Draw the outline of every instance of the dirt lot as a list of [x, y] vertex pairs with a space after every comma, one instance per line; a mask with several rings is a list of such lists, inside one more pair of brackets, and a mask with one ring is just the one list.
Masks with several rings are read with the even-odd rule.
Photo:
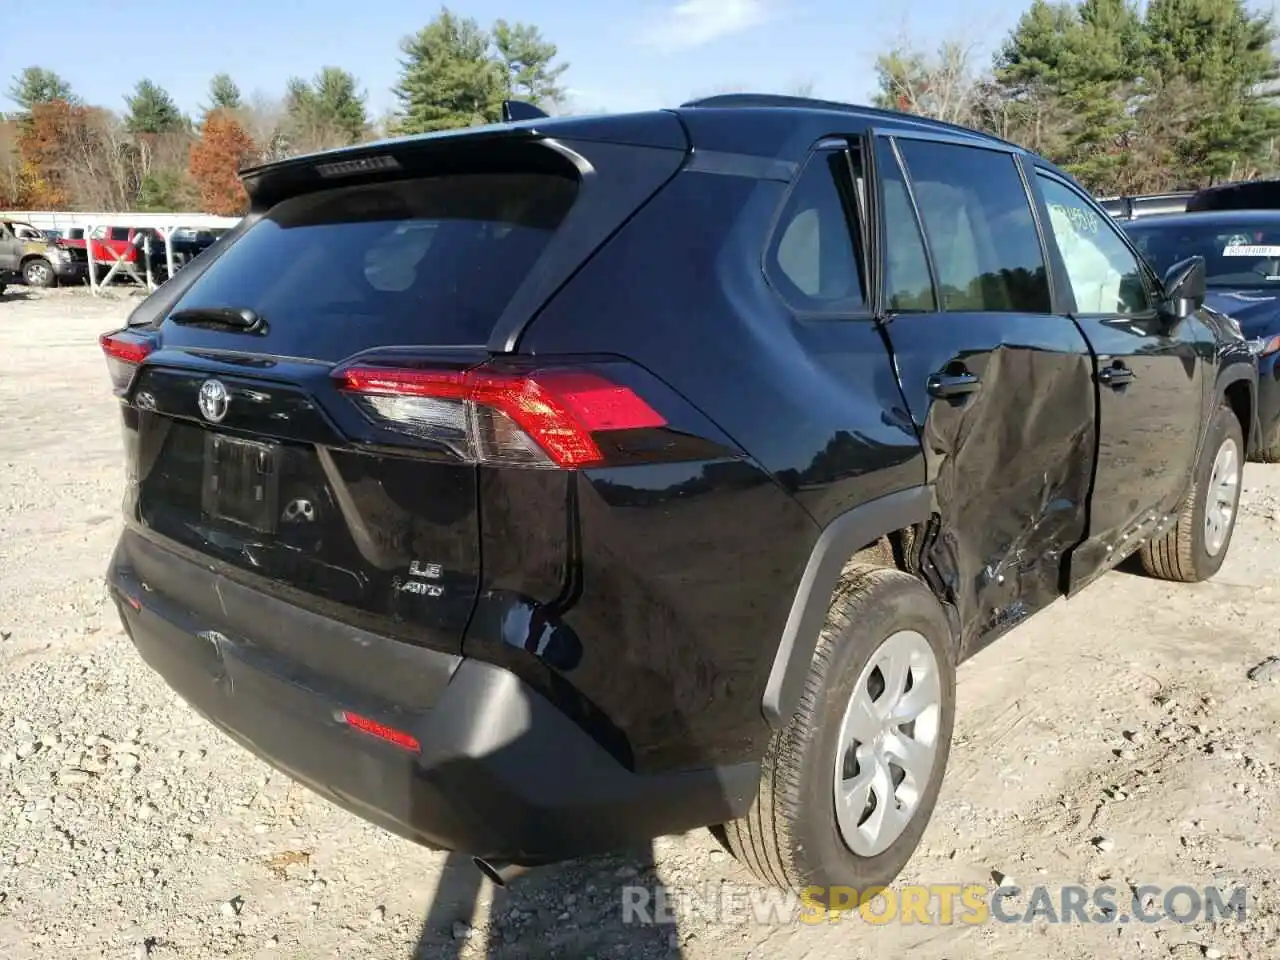
[[[1034, 958], [1280, 957], [1277, 886], [1280, 875], [1280, 680], [1248, 679], [1248, 670], [1280, 651], [1277, 532], [1280, 527], [1280, 467], [1248, 466], [1240, 525], [1227, 563], [1215, 582], [1177, 587], [1119, 571], [985, 651], [961, 670], [956, 744], [937, 814], [903, 883], [970, 884], [1065, 885], [1249, 888], [1247, 922], [905, 924], [758, 922], [701, 909], [668, 926], [623, 924], [623, 887], [653, 883], [705, 895], [708, 883], [751, 884], [705, 832], [661, 840], [649, 851], [546, 870], [497, 892], [466, 862], [419, 849], [365, 825], [279, 776], [206, 725], [154, 678], [133, 653], [104, 597], [101, 579], [117, 530], [122, 468], [117, 418], [95, 336], [126, 314], [130, 300], [98, 300], [74, 291], [29, 296], [19, 287], [0, 299], [0, 955], [6, 958], [409, 957], [663, 957], [800, 959], [809, 957]], [[1023, 913], [1031, 895], [1025, 891], [1005, 911]]]

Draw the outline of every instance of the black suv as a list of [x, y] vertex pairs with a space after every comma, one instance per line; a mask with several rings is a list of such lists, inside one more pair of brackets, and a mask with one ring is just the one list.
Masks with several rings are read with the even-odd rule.
[[334, 802], [415, 842], [467, 853], [498, 883], [522, 869], [708, 825], [768, 884], [863, 888], [890, 880], [910, 858], [937, 798], [952, 734], [956, 663], [1136, 552], [1152, 575], [1195, 582], [1219, 570], [1231, 537], [1247, 443], [1255, 442], [1256, 370], [1245, 343], [1224, 318], [1202, 311], [1203, 262], [1190, 259], [1157, 278], [1102, 209], [1064, 173], [1018, 147], [967, 130], [873, 109], [786, 98], [735, 96], [633, 115], [529, 121], [342, 149], [247, 170], [251, 214], [102, 340], [124, 419], [128, 456], [127, 524], [108, 575], [125, 627], [145, 661], [226, 734]]

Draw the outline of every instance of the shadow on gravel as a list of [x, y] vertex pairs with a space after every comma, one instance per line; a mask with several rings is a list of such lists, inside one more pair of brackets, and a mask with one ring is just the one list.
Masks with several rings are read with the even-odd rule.
[[[680, 960], [679, 910], [658, 875], [652, 842], [644, 842], [617, 852], [532, 869], [499, 888], [478, 869], [468, 854], [451, 853], [445, 858], [436, 892], [427, 910], [411, 960], [531, 960], [535, 958], [647, 960]], [[597, 746], [583, 738], [526, 735], [536, 718], [521, 719], [516, 730], [503, 730], [498, 726], [475, 734], [475, 740], [489, 740], [484, 770], [473, 761], [447, 761], [423, 774], [428, 783], [451, 785], [443, 794], [468, 797], [467, 820], [495, 824], [518, 835], [539, 831], [571, 831], [573, 836], [543, 836], [547, 848], [607, 849], [616, 826], [598, 811], [611, 810], [611, 816], [646, 818], [653, 797], [634, 796], [630, 776], [601, 765]], [[518, 818], [539, 815], [514, 809], [495, 787], [494, 770], [501, 779], [526, 784], [536, 805], [561, 810], [579, 808], [584, 818], [566, 823], [563, 815], [535, 824], [519, 822]], [[708, 819], [723, 823], [733, 818], [730, 784], [705, 780], [697, 797], [709, 805]], [[426, 788], [414, 794], [414, 802], [425, 805], [440, 804], [442, 795]], [[422, 809], [414, 820], [421, 822], [443, 815], [441, 808]], [[565, 770], [594, 771], [591, 776], [562, 783]], [[667, 716], [681, 716], [673, 702]]]
[[[613, 957], [641, 960], [677, 960], [682, 957], [675, 925], [624, 923], [623, 888], [638, 885], [651, 890], [658, 885], [651, 849], [632, 852], [541, 868], [513, 880], [507, 888], [493, 887], [466, 855], [450, 854], [445, 863], [437, 891], [420, 933], [412, 960], [455, 960], [464, 956], [497, 960], [518, 960], [557, 957], [573, 960]], [[472, 937], [479, 941], [481, 934], [470, 927], [473, 922], [487, 926], [487, 950], [467, 949]], [[478, 915], [483, 887], [490, 887], [492, 901], [487, 919]]]
[[1114, 570], [1118, 572], [1149, 579], [1150, 577], [1143, 568], [1139, 555], [1134, 553], [1119, 564], [1115, 566]]

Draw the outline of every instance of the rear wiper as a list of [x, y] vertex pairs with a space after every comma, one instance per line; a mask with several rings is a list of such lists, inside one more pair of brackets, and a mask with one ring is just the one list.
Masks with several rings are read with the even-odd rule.
[[246, 307], [196, 307], [176, 311], [169, 316], [169, 320], [174, 324], [213, 328], [221, 328], [250, 333], [265, 332], [265, 321], [256, 311]]

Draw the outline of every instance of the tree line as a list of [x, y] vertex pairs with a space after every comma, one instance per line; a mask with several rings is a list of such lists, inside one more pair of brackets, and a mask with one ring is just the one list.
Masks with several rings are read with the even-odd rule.
[[[987, 66], [977, 63], [973, 46], [953, 40], [932, 51], [905, 38], [877, 58], [875, 105], [959, 123], [1011, 140], [1053, 159], [1098, 194], [1156, 192], [1280, 173], [1280, 62], [1275, 51], [1277, 32], [1271, 14], [1248, 9], [1243, 0], [1149, 0], [1141, 10], [1134, 0], [1033, 0]], [[0, 208], [164, 211], [195, 208], [227, 215], [239, 215], [246, 201], [235, 171], [246, 165], [387, 136], [457, 128], [498, 121], [504, 98], [530, 101], [553, 113], [565, 111], [564, 72], [556, 47], [533, 25], [499, 20], [489, 29], [444, 7], [429, 24], [401, 41], [395, 111], [375, 119], [357, 77], [339, 66], [325, 66], [312, 78], [292, 78], [281, 95], [244, 94], [226, 73], [211, 78], [206, 102], [195, 117], [185, 115], [165, 90], [151, 79], [140, 79], [120, 112], [84, 103], [61, 77], [45, 67], [31, 66], [15, 77], [8, 94], [21, 109], [0, 122]]]
[[61, 76], [46, 67], [30, 66], [14, 77], [8, 93], [19, 109], [13, 116], [0, 116], [0, 207], [50, 210], [163, 211], [194, 208], [220, 215], [240, 215], [247, 200], [235, 172], [246, 165], [390, 136], [458, 128], [500, 120], [502, 100], [515, 98], [555, 111], [565, 99], [561, 79], [568, 65], [557, 62], [558, 50], [535, 26], [499, 20], [489, 29], [444, 7], [428, 25], [401, 41], [400, 78], [394, 90], [398, 108], [383, 118], [370, 116], [367, 94], [353, 74], [339, 66], [325, 66], [312, 78], [291, 78], [282, 95], [244, 94], [230, 75], [220, 73], [210, 80], [207, 99], [194, 118], [183, 113], [168, 92], [151, 79], [140, 79], [119, 112], [84, 102]]
[[1277, 32], [1270, 12], [1250, 11], [1242, 0], [1148, 0], [1143, 10], [1128, 0], [1082, 0], [1076, 3], [1033, 0], [985, 70], [975, 65], [971, 47], [953, 40], [932, 51], [905, 40], [878, 58], [876, 105], [930, 116], [987, 131], [1048, 156], [1099, 195], [1149, 193], [1280, 174]]

